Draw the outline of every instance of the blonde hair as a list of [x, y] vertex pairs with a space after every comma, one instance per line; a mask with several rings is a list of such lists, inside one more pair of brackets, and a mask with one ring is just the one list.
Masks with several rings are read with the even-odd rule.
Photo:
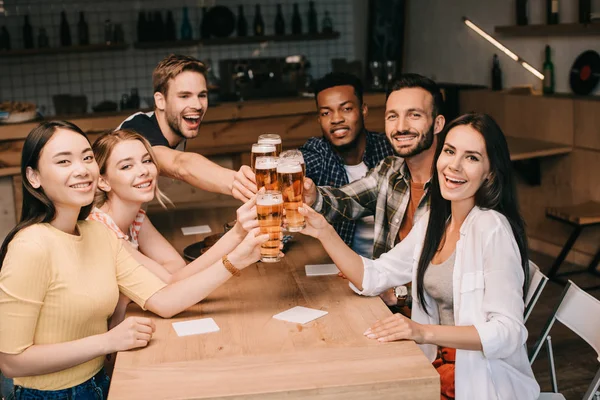
[[159, 92], [166, 96], [168, 91], [169, 81], [185, 71], [191, 71], [199, 73], [206, 79], [207, 68], [202, 62], [191, 56], [179, 55], [171, 54], [159, 62], [152, 74], [154, 93]]
[[[92, 146], [94, 156], [99, 166], [100, 174], [103, 175], [106, 173], [107, 163], [114, 149], [118, 143], [131, 140], [138, 140], [144, 145], [152, 161], [156, 166], [160, 174], [159, 166], [150, 144], [143, 136], [131, 130], [123, 129], [107, 132], [99, 137]], [[166, 203], [173, 205], [172, 201], [160, 190], [157, 183], [155, 187], [155, 195], [157, 200], [163, 208], [167, 208]], [[94, 205], [100, 207], [105, 204], [108, 199], [107, 193], [98, 188], [95, 196]]]

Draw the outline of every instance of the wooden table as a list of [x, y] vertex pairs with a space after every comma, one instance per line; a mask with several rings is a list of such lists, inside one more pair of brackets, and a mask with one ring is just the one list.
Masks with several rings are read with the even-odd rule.
[[[380, 299], [357, 296], [349, 288], [347, 282], [336, 276], [306, 277], [304, 265], [331, 262], [318, 242], [300, 234], [296, 234], [283, 262], [275, 264], [258, 263], [245, 269], [240, 277], [231, 279], [202, 302], [170, 320], [164, 320], [134, 306], [130, 311], [130, 315], [145, 315], [154, 318], [157, 329], [149, 346], [143, 349], [118, 354], [109, 395], [109, 399], [266, 399], [379, 399], [439, 399], [439, 376], [414, 342], [407, 341], [382, 344], [364, 337], [362, 333], [377, 320], [389, 316], [390, 312]], [[152, 217], [154, 223], [180, 251], [186, 245], [198, 240], [199, 236], [182, 236], [179, 227], [205, 223], [216, 229], [235, 216], [233, 209], [224, 209], [207, 216], [195, 211], [178, 211], [169, 215], [157, 215]], [[221, 329], [216, 333], [179, 338], [171, 326], [171, 322], [212, 317]], [[329, 311], [328, 315], [304, 325], [275, 320], [271, 316], [298, 305]]]
[[572, 152], [574, 146], [544, 141], [534, 139], [506, 136], [508, 146], [510, 153], [510, 157], [517, 172], [531, 185], [541, 185], [541, 173], [540, 158], [565, 154]]

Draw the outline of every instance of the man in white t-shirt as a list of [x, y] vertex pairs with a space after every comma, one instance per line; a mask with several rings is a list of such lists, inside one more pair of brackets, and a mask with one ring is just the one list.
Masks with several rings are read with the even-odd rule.
[[[368, 171], [385, 158], [395, 154], [393, 148], [383, 133], [370, 132], [365, 128], [364, 120], [368, 112], [368, 107], [363, 101], [363, 88], [360, 79], [353, 75], [345, 73], [330, 73], [318, 81], [315, 86], [315, 95], [319, 122], [323, 136], [310, 138], [301, 148], [306, 166], [306, 176], [320, 186], [340, 187], [364, 177]], [[366, 257], [373, 257], [374, 219], [372, 215], [356, 220], [345, 220], [334, 223], [334, 227], [343, 240], [358, 253]]]

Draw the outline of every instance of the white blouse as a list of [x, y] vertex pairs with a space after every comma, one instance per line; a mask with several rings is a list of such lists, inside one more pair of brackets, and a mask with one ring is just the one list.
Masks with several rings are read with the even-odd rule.
[[[508, 220], [500, 213], [475, 207], [471, 211], [460, 229], [460, 237], [456, 245], [456, 257], [453, 277], [454, 316], [456, 326], [474, 326], [480, 336], [483, 351], [457, 350], [455, 368], [455, 387], [457, 399], [495, 399], [499, 400], [522, 399], [538, 399], [540, 391], [527, 358], [525, 345], [528, 333], [523, 322], [524, 305], [522, 288], [524, 277], [519, 250]], [[374, 296], [390, 288], [416, 280], [417, 267], [423, 245], [429, 217], [428, 212], [415, 225], [408, 236], [377, 260], [362, 258], [365, 269], [361, 292], [351, 283], [353, 290], [362, 295]], [[412, 285], [413, 302], [412, 319], [420, 324], [440, 324], [435, 301], [425, 292], [424, 294], [430, 315], [421, 307], [416, 294], [416, 285]], [[437, 353], [437, 345], [419, 345], [426, 356], [433, 362]]]

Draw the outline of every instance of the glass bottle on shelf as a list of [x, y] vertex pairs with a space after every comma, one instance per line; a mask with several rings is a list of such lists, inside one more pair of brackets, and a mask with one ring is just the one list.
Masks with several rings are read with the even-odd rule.
[[254, 35], [257, 36], [263, 36], [264, 34], [264, 22], [261, 13], [260, 5], [256, 3], [255, 8], [255, 13], [253, 25]]
[[137, 88], [132, 88], [130, 93], [129, 100], [129, 107], [133, 109], [139, 109], [140, 107], [140, 99], [139, 95], [138, 90]]
[[207, 11], [208, 13], [207, 7], [202, 7], [202, 17], [200, 31], [200, 35], [201, 39], [209, 39], [210, 37], [210, 26], [207, 17]]
[[24, 19], [23, 32], [23, 36], [24, 48], [26, 49], [30, 49], [34, 48], [33, 29], [29, 21], [29, 16], [25, 15]]
[[11, 48], [10, 34], [6, 26], [3, 26], [0, 32], [0, 50], [10, 50]]
[[89, 32], [88, 25], [85, 19], [83, 11], [82, 10], [79, 14], [78, 31], [78, 40], [80, 45], [89, 45]]
[[559, 22], [559, 16], [558, 12], [559, 4], [559, 0], [546, 0], [547, 6], [547, 24], [549, 25], [558, 24]]
[[527, 25], [528, 23], [528, 1], [526, 0], [516, 0], [516, 21], [517, 25]]
[[329, 11], [325, 10], [325, 17], [323, 18], [322, 25], [322, 33], [329, 33], [327, 34], [333, 33], [333, 25], [332, 20], [330, 16]]
[[308, 22], [308, 31], [310, 34], [314, 34], [318, 33], [318, 19], [314, 4], [314, 1], [309, 1]]
[[40, 28], [38, 36], [38, 47], [40, 48], [44, 48], [49, 47], [49, 39], [46, 32], [45, 28], [41, 27], [43, 28]]
[[137, 28], [137, 41], [140, 42], [145, 42], [147, 39], [147, 34], [146, 36], [147, 28], [147, 22], [145, 12], [141, 11], [140, 11], [138, 15]]
[[[175, 23], [172, 11], [168, 9], [165, 25], [165, 30], [166, 40], [173, 41], [177, 40]], [[182, 38], [183, 40], [183, 35]]]
[[189, 18], [188, 12], [188, 8], [187, 7], [183, 7], [183, 19], [181, 29], [181, 39], [184, 40], [191, 40], [192, 38], [192, 27]]
[[591, 0], [579, 0], [579, 22], [582, 23], [590, 23], [591, 19]]
[[282, 6], [279, 2], [277, 5], [277, 11], [275, 21], [275, 34], [281, 36], [281, 35], [285, 35], [285, 21], [283, 16], [282, 7]]
[[298, 4], [294, 2], [293, 6], [292, 25], [292, 34], [294, 35], [298, 35], [302, 34], [302, 22], [299, 11]]
[[543, 65], [543, 72], [544, 76], [543, 85], [543, 94], [553, 94], [555, 90], [554, 65], [551, 60], [551, 49], [548, 44], [545, 49], [545, 61]]
[[155, 40], [158, 41], [164, 41], [165, 39], [164, 25], [161, 11], [155, 11], [154, 16], [154, 20], [152, 28], [153, 32], [154, 30]]
[[243, 5], [238, 5], [237, 27], [237, 36], [239, 37], [243, 37], [247, 36], [248, 25], [245, 17], [243, 9]]
[[106, 19], [105, 21], [104, 30], [104, 41], [106, 45], [111, 45], [113, 41], [113, 26], [110, 19]]
[[62, 10], [61, 14], [60, 33], [60, 42], [62, 46], [70, 46], [72, 43], [70, 29], [67, 19], [66, 12]]
[[499, 64], [499, 60], [497, 54], [494, 54], [493, 58], [492, 75], [492, 90], [494, 91], [498, 91], [502, 90], [502, 74], [501, 69]]

